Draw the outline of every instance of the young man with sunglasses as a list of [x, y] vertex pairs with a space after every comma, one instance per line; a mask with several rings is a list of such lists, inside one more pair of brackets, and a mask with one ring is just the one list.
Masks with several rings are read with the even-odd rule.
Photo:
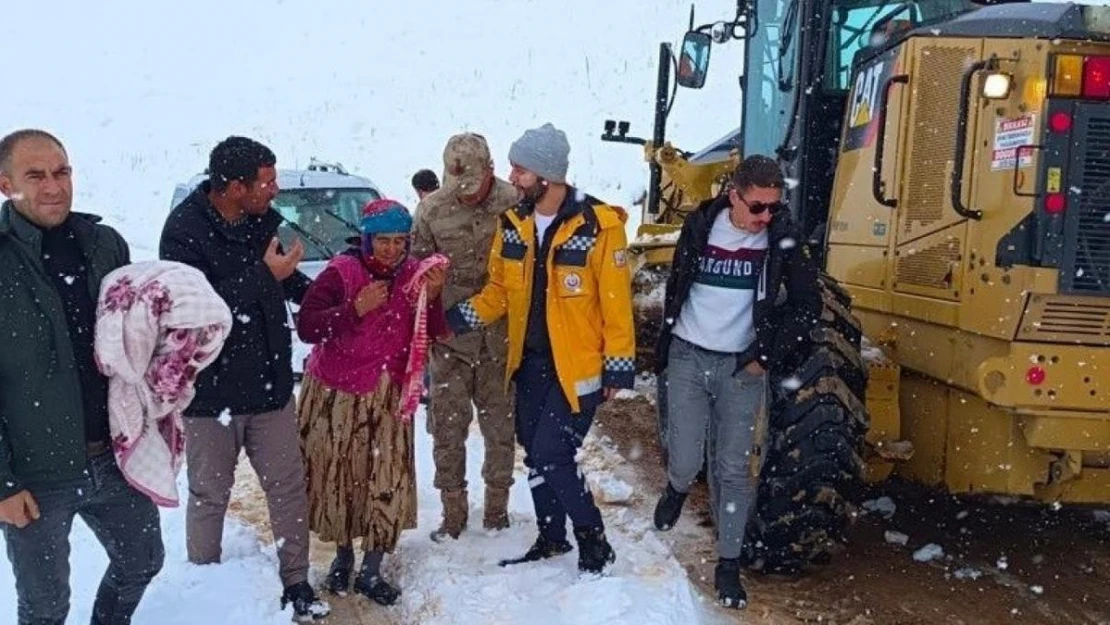
[[[775, 160], [759, 155], [749, 157], [735, 170], [726, 193], [702, 205], [684, 221], [666, 290], [664, 321], [657, 351], [658, 373], [666, 372], [668, 415], [665, 434], [668, 456], [668, 482], [654, 513], [656, 529], [669, 530], [677, 520], [688, 492], [707, 456], [710, 499], [717, 533], [718, 560], [714, 582], [722, 605], [742, 609], [748, 602], [740, 577], [740, 559], [748, 516], [757, 495], [757, 474], [749, 463], [750, 454], [762, 443], [756, 439], [756, 421], [762, 410], [767, 390], [766, 376], [815, 321], [821, 310], [817, 270], [782, 201], [785, 180]], [[786, 300], [779, 305], [779, 292], [785, 288]]]

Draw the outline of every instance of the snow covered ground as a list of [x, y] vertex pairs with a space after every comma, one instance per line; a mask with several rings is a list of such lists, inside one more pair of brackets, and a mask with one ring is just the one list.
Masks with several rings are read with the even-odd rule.
[[[576, 551], [545, 563], [499, 568], [496, 561], [523, 553], [535, 538], [535, 521], [523, 470], [518, 461], [510, 503], [513, 527], [492, 536], [480, 529], [482, 490], [480, 475], [482, 441], [475, 427], [467, 445], [473, 524], [460, 540], [437, 545], [428, 539], [428, 533], [438, 526], [441, 510], [433, 479], [431, 439], [425, 434], [423, 410], [416, 423], [419, 491], [418, 529], [404, 534], [397, 554], [386, 559], [385, 570], [403, 589], [402, 603], [389, 611], [367, 603], [367, 614], [380, 613], [390, 622], [436, 624], [465, 623], [474, 625], [524, 623], [552, 625], [680, 625], [721, 623], [722, 616], [696, 591], [666, 545], [655, 536], [649, 518], [620, 505], [603, 505], [611, 540], [619, 558], [608, 576], [579, 578]], [[275, 549], [251, 527], [229, 517], [224, 539], [224, 562], [200, 568], [186, 563], [183, 509], [163, 509], [162, 522], [167, 555], [164, 571], [154, 580], [135, 618], [135, 624], [182, 625], [224, 623], [247, 625], [288, 624], [291, 616], [278, 610], [279, 585]], [[68, 623], [74, 625], [88, 622], [95, 591], [107, 560], [88, 527], [78, 518], [73, 531], [73, 605]], [[592, 439], [587, 445], [585, 465], [611, 499], [626, 499], [631, 487], [616, 475], [624, 461], [608, 446]], [[9, 567], [0, 565], [0, 623], [13, 616], [15, 602], [14, 584]], [[325, 571], [313, 570], [318, 579]]]

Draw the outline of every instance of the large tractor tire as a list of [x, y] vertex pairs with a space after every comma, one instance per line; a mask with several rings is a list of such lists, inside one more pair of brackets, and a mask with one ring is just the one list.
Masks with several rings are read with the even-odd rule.
[[632, 281], [634, 321], [637, 348], [636, 371], [655, 371], [655, 347], [659, 336], [664, 315], [664, 299], [666, 282], [670, 273], [670, 265], [645, 264], [634, 273]]
[[850, 297], [830, 278], [823, 276], [820, 284], [825, 304], [822, 316], [807, 336], [801, 338], [793, 360], [770, 377], [768, 426], [758, 498], [746, 536], [743, 558], [749, 568], [772, 573], [797, 573], [807, 564], [826, 563], [843, 544], [856, 514], [856, 492], [862, 483], [864, 438], [869, 424], [864, 399], [868, 371], [861, 355], [861, 328], [849, 311]]

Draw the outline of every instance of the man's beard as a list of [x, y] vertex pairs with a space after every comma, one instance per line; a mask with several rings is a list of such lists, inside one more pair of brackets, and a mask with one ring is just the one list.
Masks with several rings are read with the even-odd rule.
[[545, 195], [548, 188], [547, 184], [543, 182], [538, 182], [530, 188], [519, 188], [523, 195], [524, 199], [533, 203], [537, 202]]

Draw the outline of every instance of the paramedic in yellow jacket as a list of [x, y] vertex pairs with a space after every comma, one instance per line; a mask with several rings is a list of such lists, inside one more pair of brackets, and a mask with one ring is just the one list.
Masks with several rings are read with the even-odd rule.
[[588, 196], [565, 183], [570, 148], [565, 135], [550, 124], [525, 132], [510, 148], [509, 158], [512, 169], [509, 180], [522, 192], [523, 201], [503, 214], [490, 252], [489, 281], [479, 294], [449, 309], [448, 320], [456, 334], [487, 325], [507, 314], [509, 339], [505, 382], [515, 381], [515, 429], [523, 448], [540, 535], [523, 557], [502, 561], [502, 565], [540, 560], [569, 552], [572, 548], [566, 537], [566, 518], [570, 516], [579, 550], [579, 570], [599, 574], [616, 556], [605, 537], [603, 519], [576, 464], [575, 455], [591, 425], [598, 406], [621, 389], [634, 386], [634, 340], [630, 274], [626, 257], [625, 212]]

